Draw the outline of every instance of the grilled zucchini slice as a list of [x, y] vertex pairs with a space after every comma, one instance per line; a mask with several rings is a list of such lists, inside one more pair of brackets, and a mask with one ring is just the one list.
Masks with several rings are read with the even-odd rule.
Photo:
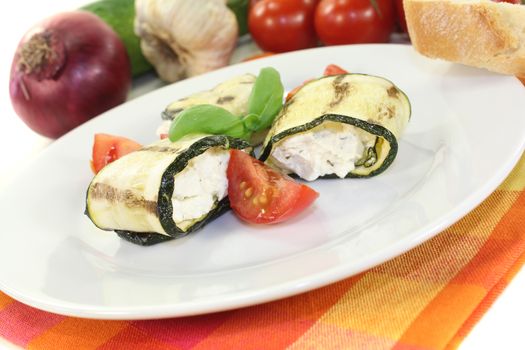
[[149, 245], [184, 236], [200, 228], [229, 209], [226, 172], [230, 148], [250, 150], [249, 144], [245, 141], [219, 135], [189, 135], [176, 142], [164, 139], [125, 156], [107, 165], [92, 180], [87, 191], [86, 214], [97, 227], [104, 230], [115, 230], [120, 237], [141, 245]]
[[[204, 104], [214, 105], [225, 109], [237, 116], [243, 116], [248, 114], [248, 103], [256, 78], [253, 74], [246, 73], [228, 80], [219, 84], [210, 90], [195, 93], [187, 97], [180, 99], [169, 104], [161, 114], [162, 122], [157, 130], [157, 135], [168, 134], [172, 122], [182, 111], [193, 106]], [[251, 145], [260, 145], [269, 130], [266, 129], [253, 134], [250, 140]]]
[[398, 150], [397, 140], [401, 135], [410, 118], [411, 112], [410, 103], [407, 96], [389, 80], [375, 76], [360, 74], [346, 74], [324, 77], [307, 83], [287, 102], [273, 124], [265, 140], [261, 159], [285, 172], [295, 174], [309, 181], [319, 178], [370, 177], [381, 173], [393, 162]]
[[238, 116], [244, 115], [248, 113], [248, 101], [251, 91], [256, 79], [255, 75], [246, 73], [223, 82], [210, 90], [199, 92], [173, 102], [166, 107], [162, 114], [162, 119], [171, 121], [180, 113], [184, 110], [195, 105], [208, 104], [219, 106]]

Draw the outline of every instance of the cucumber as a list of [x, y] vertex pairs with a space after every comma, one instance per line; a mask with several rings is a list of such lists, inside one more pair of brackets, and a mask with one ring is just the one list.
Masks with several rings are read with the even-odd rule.
[[130, 59], [133, 77], [141, 75], [153, 69], [153, 67], [146, 59], [143, 55], [140, 46], [140, 41], [139, 37], [135, 35], [134, 31], [135, 9], [135, 0], [101, 0], [87, 5], [81, 8], [81, 10], [92, 12], [110, 25], [119, 36], [123, 42], [127, 50]]
[[248, 16], [249, 6], [250, 0], [228, 0], [227, 3], [228, 8], [234, 13], [236, 17], [239, 30], [239, 36], [241, 36], [248, 33]]

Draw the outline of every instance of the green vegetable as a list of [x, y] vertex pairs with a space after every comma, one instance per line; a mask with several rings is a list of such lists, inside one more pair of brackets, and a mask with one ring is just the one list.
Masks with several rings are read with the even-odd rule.
[[101, 0], [82, 7], [81, 9], [94, 13], [112, 27], [122, 40], [127, 50], [131, 62], [132, 70], [132, 76], [136, 77], [153, 69], [152, 65], [145, 58], [142, 53], [140, 45], [140, 39], [135, 35], [134, 30], [135, 8], [134, 0]]
[[171, 141], [176, 141], [188, 134], [201, 133], [205, 134], [226, 135], [237, 138], [247, 139], [251, 135], [250, 131], [246, 129], [242, 120], [223, 108], [214, 105], [205, 104], [193, 106], [181, 112], [171, 125], [169, 132], [169, 137]]
[[237, 21], [239, 29], [239, 36], [241, 36], [248, 33], [248, 20], [249, 0], [228, 0], [227, 3], [228, 8], [235, 14]]
[[176, 141], [189, 134], [202, 133], [220, 135], [225, 135], [237, 138], [248, 140], [253, 133], [266, 129], [270, 126], [282, 107], [284, 89], [279, 74], [274, 68], [268, 67], [262, 69], [256, 79], [250, 94], [248, 102], [248, 114], [245, 116], [235, 116], [230, 112], [218, 106], [205, 104], [193, 106], [183, 111], [176, 117], [171, 125], [169, 132], [169, 137], [171, 141]]
[[176, 238], [182, 237], [203, 227], [208, 223], [229, 209], [229, 202], [227, 197], [221, 199], [217, 198], [211, 210], [200, 218], [175, 222], [174, 216], [173, 197], [176, 175], [186, 169], [190, 161], [213, 147], [227, 152], [230, 148], [252, 150], [248, 142], [220, 135], [197, 135], [177, 142], [164, 139], [156, 142], [111, 163], [102, 169], [92, 180], [87, 191], [85, 213], [96, 226], [104, 230], [113, 230], [122, 238], [139, 245], [150, 245]]
[[[279, 163], [273, 157], [273, 152], [280, 144], [284, 140], [295, 135], [308, 133], [323, 124], [345, 124], [350, 126], [353, 134], [363, 143], [364, 151], [360, 159], [354, 163], [355, 167], [345, 177], [370, 177], [381, 173], [391, 165], [396, 156], [398, 148], [397, 141], [410, 119], [411, 111], [410, 102], [407, 96], [396, 86], [390, 81], [381, 77], [361, 74], [345, 74], [347, 75], [326, 76], [309, 82], [303, 85], [285, 105], [282, 111], [274, 121], [264, 143], [260, 159], [271, 165], [279, 167]], [[334, 173], [322, 177], [331, 178], [338, 178]]]
[[249, 105], [248, 109], [250, 114], [259, 115], [257, 128], [253, 131], [258, 131], [268, 128], [272, 123], [274, 118], [278, 114], [282, 107], [284, 88], [281, 82], [278, 71], [270, 67], [262, 69], [255, 82], [248, 103]]

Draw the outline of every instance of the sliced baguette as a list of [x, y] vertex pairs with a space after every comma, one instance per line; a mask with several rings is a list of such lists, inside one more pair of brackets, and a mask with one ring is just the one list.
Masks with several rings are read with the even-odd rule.
[[404, 0], [404, 7], [410, 38], [415, 49], [423, 55], [487, 69], [495, 72], [525, 77], [525, 6], [505, 3], [498, 3], [487, 0], [477, 1], [445, 0]]

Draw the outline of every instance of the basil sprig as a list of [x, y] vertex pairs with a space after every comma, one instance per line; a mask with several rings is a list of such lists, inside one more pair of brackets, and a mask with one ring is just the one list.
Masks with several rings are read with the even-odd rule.
[[175, 118], [170, 127], [169, 134], [170, 141], [176, 141], [189, 134], [201, 133], [221, 135], [226, 135], [237, 138], [248, 140], [253, 133], [267, 128], [271, 125], [276, 116], [282, 108], [284, 89], [279, 73], [273, 68], [267, 67], [262, 69], [256, 79], [248, 101], [248, 114], [244, 116], [236, 116], [225, 109], [218, 106], [206, 104], [193, 106], [183, 111]]
[[170, 141], [176, 141], [188, 134], [203, 133], [207, 134], [226, 135], [238, 138], [247, 139], [251, 133], [244, 125], [242, 120], [225, 109], [214, 105], [205, 104], [193, 106], [183, 111], [175, 118], [170, 127], [169, 134]]

